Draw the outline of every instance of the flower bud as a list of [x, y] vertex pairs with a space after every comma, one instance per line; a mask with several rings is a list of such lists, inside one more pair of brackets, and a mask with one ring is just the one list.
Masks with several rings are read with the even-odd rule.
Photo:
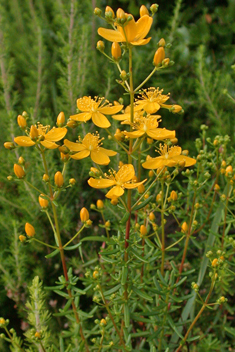
[[63, 186], [64, 182], [63, 176], [61, 172], [60, 171], [56, 172], [56, 173], [54, 177], [54, 181], [57, 187], [61, 188]]
[[123, 134], [120, 129], [116, 129], [116, 131], [114, 135], [115, 138], [119, 141], [121, 141], [123, 138]]
[[115, 15], [113, 10], [110, 6], [106, 6], [105, 11], [105, 17], [108, 18], [115, 18]]
[[96, 7], [94, 10], [94, 14], [100, 17], [102, 14], [102, 13], [101, 9], [100, 9]]
[[165, 47], [166, 43], [164, 38], [161, 38], [158, 43], [158, 46], [161, 47]]
[[171, 143], [174, 145], [178, 143], [178, 139], [176, 138], [172, 138], [174, 139], [170, 139]]
[[226, 166], [227, 165], [225, 160], [224, 159], [221, 163], [221, 167], [225, 168]]
[[82, 222], [87, 222], [85, 221], [89, 220], [89, 214], [88, 210], [84, 207], [83, 207], [80, 212], [80, 218]]
[[18, 163], [22, 165], [26, 164], [25, 163], [25, 161], [23, 157], [21, 155], [18, 160]]
[[127, 80], [127, 76], [128, 78], [126, 71], [124, 70], [122, 70], [120, 74], [120, 78], [124, 81]]
[[95, 270], [92, 275], [94, 279], [97, 279], [99, 276], [99, 272], [96, 270]]
[[169, 58], [165, 58], [162, 62], [162, 66], [166, 67], [169, 66], [170, 60]]
[[177, 193], [173, 190], [173, 192], [172, 190], [170, 196], [171, 200], [176, 201], [178, 197]]
[[49, 176], [46, 174], [44, 174], [43, 177], [43, 181], [47, 183], [49, 180]]
[[102, 52], [104, 52], [105, 46], [105, 45], [103, 41], [99, 40], [97, 43], [96, 47], [97, 49], [98, 50]]
[[183, 222], [182, 226], [181, 227], [181, 232], [186, 233], [188, 230], [188, 226], [186, 222]]
[[141, 225], [140, 228], [140, 232], [142, 236], [148, 235], [147, 234], [147, 229], [145, 225]]
[[101, 319], [100, 324], [102, 326], [106, 326], [107, 324], [106, 320], [105, 319]]
[[116, 13], [117, 20], [119, 20], [123, 25], [126, 21], [126, 16], [124, 11], [120, 8], [119, 8]]
[[233, 169], [231, 165], [230, 165], [228, 166], [227, 166], [225, 170], [225, 174], [226, 176], [230, 176], [233, 172]]
[[37, 331], [36, 331], [34, 335], [36, 337], [34, 338], [41, 339], [41, 333]]
[[151, 13], [154, 14], [158, 11], [158, 9], [159, 5], [157, 4], [152, 4], [150, 8]]
[[220, 186], [217, 184], [215, 184], [214, 189], [214, 191], [218, 192], [220, 190]]
[[6, 324], [6, 320], [4, 318], [0, 318], [0, 326], [5, 325]]
[[5, 148], [9, 150], [15, 149], [15, 144], [12, 142], [5, 142], [4, 145]]
[[172, 112], [174, 113], [178, 113], [183, 112], [183, 110], [181, 106], [179, 105], [173, 105], [173, 109]]
[[20, 235], [19, 238], [20, 242], [25, 242], [26, 240], [26, 236], [22, 235]]
[[7, 180], [10, 181], [14, 180], [13, 179], [13, 177], [9, 175], [8, 177], [7, 175]]
[[25, 225], [25, 231], [28, 237], [34, 237], [35, 233], [35, 229], [34, 228], [31, 224], [27, 223]]
[[165, 58], [165, 51], [163, 47], [159, 47], [155, 53], [153, 61], [153, 64], [156, 66], [160, 65]]
[[218, 259], [216, 258], [214, 258], [211, 264], [213, 266], [211, 267], [216, 267], [218, 264]]
[[67, 126], [71, 128], [75, 128], [77, 126], [77, 122], [74, 120], [70, 120], [70, 118], [67, 122]]
[[65, 117], [64, 112], [60, 112], [57, 118], [57, 125], [58, 127], [62, 127], [65, 123]]
[[110, 221], [106, 221], [105, 223], [105, 227], [108, 228], [110, 228], [111, 224]]
[[96, 204], [98, 209], [103, 209], [104, 208], [104, 204], [102, 200], [98, 199], [100, 200], [97, 200]]
[[155, 220], [155, 216], [153, 212], [152, 211], [149, 215], [149, 217], [150, 221], [154, 221]]
[[148, 176], [149, 174], [150, 179], [151, 178], [154, 176], [154, 172], [151, 170], [150, 170]]
[[17, 178], [21, 179], [25, 177], [26, 174], [25, 173], [23, 169], [20, 165], [16, 164], [14, 164], [14, 172]]
[[76, 184], [76, 180], [73, 178], [72, 178], [69, 180], [69, 184], [72, 186], [74, 186]]
[[69, 154], [65, 154], [61, 152], [60, 155], [61, 159], [63, 162], [67, 162], [70, 157]]
[[91, 226], [92, 224], [92, 222], [89, 218], [86, 222], [87, 227], [88, 226]]
[[32, 140], [36, 140], [38, 137], [38, 131], [36, 127], [37, 126], [32, 125], [30, 129], [30, 137]]
[[141, 183], [138, 187], [138, 192], [141, 194], [145, 192], [145, 186], [142, 184]]
[[117, 205], [118, 203], [118, 198], [112, 198], [111, 201], [112, 206], [113, 205]]
[[66, 154], [68, 154], [70, 152], [68, 148], [64, 145], [60, 146], [58, 149], [61, 153]]
[[152, 142], [154, 142], [152, 138], [147, 138], [147, 143], [150, 145], [154, 143]]
[[47, 199], [42, 198], [42, 196], [44, 196], [42, 193], [39, 197], [39, 203], [42, 208], [45, 209], [47, 208], [49, 203]]
[[147, 15], [149, 16], [149, 12], [147, 8], [145, 7], [147, 6], [142, 5], [140, 8], [140, 17], [144, 17], [142, 16]]
[[17, 120], [17, 122], [20, 128], [25, 129], [27, 125], [27, 121], [26, 120], [22, 115], [18, 115]]
[[121, 49], [120, 45], [116, 42], [114, 42], [112, 43], [111, 52], [112, 56], [115, 61], [119, 61], [122, 55]]

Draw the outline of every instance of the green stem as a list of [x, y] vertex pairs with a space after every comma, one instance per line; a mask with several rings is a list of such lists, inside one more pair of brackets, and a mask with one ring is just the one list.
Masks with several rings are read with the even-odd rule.
[[158, 348], [160, 352], [161, 352], [162, 342], [162, 340], [164, 336], [164, 328], [166, 321], [168, 311], [168, 307], [169, 295], [171, 293], [167, 293], [165, 303], [166, 303], [166, 307], [165, 309], [163, 321], [162, 325], [162, 329], [160, 337], [159, 346]]
[[58, 247], [50, 245], [37, 239], [38, 238], [32, 238], [32, 240], [33, 240], [48, 247], [55, 249], [60, 249]]
[[164, 187], [164, 183], [163, 179], [161, 183], [162, 185], [162, 190], [161, 213], [161, 219], [162, 235], [161, 240], [162, 246], [161, 248], [162, 252], [161, 269], [161, 274], [164, 275], [164, 270], [165, 252], [165, 234], [164, 217]]
[[125, 150], [126, 153], [129, 153], [127, 149], [125, 148], [121, 142], [116, 139], [108, 129], [105, 129], [106, 131], [117, 144], [124, 150]]
[[33, 185], [31, 183], [26, 180], [23, 181], [32, 188], [34, 189], [41, 194], [43, 194], [43, 191], [40, 190]]
[[155, 72], [155, 71], [159, 69], [156, 67], [155, 66], [153, 70], [146, 79], [135, 89], [135, 93], [136, 92], [150, 79]]
[[77, 236], [81, 233], [85, 226], [85, 223], [81, 228], [72, 238], [73, 239], [70, 239], [64, 246], [63, 244], [63, 249], [67, 247]]

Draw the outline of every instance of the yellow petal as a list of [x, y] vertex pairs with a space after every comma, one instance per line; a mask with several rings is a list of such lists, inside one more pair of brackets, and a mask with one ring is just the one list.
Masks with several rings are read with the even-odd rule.
[[165, 166], [165, 163], [164, 163], [166, 159], [164, 159], [166, 158], [161, 156], [156, 158], [150, 158], [152, 159], [148, 160], [142, 164], [143, 167], [147, 169], [156, 169], [162, 166]]
[[98, 34], [107, 40], [113, 42], [121, 42], [125, 41], [125, 39], [122, 34], [119, 31], [103, 28], [102, 27], [98, 29]]
[[118, 153], [117, 152], [110, 150], [100, 147], [99, 150], [106, 154], [108, 156], [114, 156]]
[[182, 150], [181, 147], [177, 146], [173, 146], [175, 147], [171, 147], [169, 150], [169, 154], [168, 152], [170, 158], [180, 155]]
[[130, 114], [120, 114], [116, 115], [112, 115], [112, 118], [119, 121], [130, 120]]
[[86, 149], [86, 148], [83, 144], [77, 143], [72, 142], [66, 139], [65, 138], [64, 143], [68, 149], [72, 151], [76, 151], [78, 152]]
[[148, 136], [156, 140], [170, 139], [175, 138], [175, 131], [166, 130], [166, 129], [157, 128], [157, 129], [150, 130], [146, 132]]
[[92, 120], [95, 125], [102, 128], [107, 128], [111, 126], [111, 125], [107, 118], [102, 114], [98, 111], [93, 113], [92, 114]]
[[83, 122], [87, 121], [91, 118], [92, 114], [89, 112], [82, 112], [84, 113], [80, 113], [75, 115], [70, 116], [70, 119], [77, 121], [83, 121]]
[[14, 139], [15, 143], [16, 143], [21, 146], [29, 147], [35, 145], [35, 142], [32, 141], [30, 137], [26, 136], [20, 136], [15, 138]]
[[71, 158], [76, 160], [80, 160], [89, 156], [90, 155], [90, 151], [88, 150], [84, 150], [80, 151], [80, 152], [73, 155], [71, 155]]
[[194, 165], [196, 162], [196, 160], [192, 158], [182, 155], [177, 156], [173, 157], [174, 162], [177, 164], [182, 163], [180, 162], [185, 162], [185, 165], [183, 166], [188, 167]]
[[144, 135], [145, 133], [145, 132], [138, 130], [139, 131], [128, 132], [124, 132], [125, 135], [130, 138], [138, 138]]
[[131, 42], [131, 44], [137, 46], [144, 45], [148, 44], [151, 39], [151, 37], [150, 37], [146, 39], [140, 39], [136, 41]]
[[62, 139], [63, 139], [67, 132], [67, 129], [65, 128], [53, 128], [45, 135], [45, 139], [48, 141], [56, 142], [61, 140]]
[[125, 183], [124, 186], [126, 189], [132, 189], [137, 188], [137, 187], [145, 182], [146, 182], [147, 179], [144, 180], [140, 182], [134, 183]]
[[101, 151], [99, 150], [93, 150], [95, 151], [91, 151], [91, 159], [96, 163], [100, 165], [108, 165], [110, 161], [109, 157]]
[[55, 143], [50, 141], [45, 140], [40, 142], [45, 148], [50, 149], [55, 149], [59, 147], [60, 146]]
[[92, 187], [97, 189], [101, 189], [110, 187], [114, 185], [115, 185], [116, 182], [114, 180], [104, 179], [103, 178], [99, 179], [90, 178], [88, 181], [88, 184]]
[[112, 188], [106, 195], [107, 198], [117, 198], [123, 195], [124, 193], [124, 192], [123, 188], [119, 186], [116, 186]]
[[106, 106], [99, 108], [98, 109], [99, 112], [106, 115], [110, 115], [115, 114], [119, 112], [123, 109], [123, 105], [118, 105], [116, 106]]
[[152, 114], [156, 112], [160, 109], [160, 105], [156, 102], [152, 102], [154, 103], [147, 103], [142, 106], [142, 107], [147, 113]]
[[145, 38], [148, 33], [149, 33], [153, 20], [153, 18], [147, 15], [143, 15], [136, 23], [137, 33], [136, 37], [136, 41], [141, 39]]
[[118, 26], [118, 31], [120, 31], [123, 35], [124, 38], [127, 38], [127, 41], [130, 43], [135, 40], [136, 36], [138, 32], [136, 24], [134, 19], [131, 20], [131, 21], [127, 23], [124, 27], [124, 29], [120, 26]]
[[130, 181], [134, 176], [135, 175], [135, 171], [133, 165], [131, 164], [124, 164], [117, 173], [116, 175], [116, 179], [117, 181], [121, 181], [123, 183]]

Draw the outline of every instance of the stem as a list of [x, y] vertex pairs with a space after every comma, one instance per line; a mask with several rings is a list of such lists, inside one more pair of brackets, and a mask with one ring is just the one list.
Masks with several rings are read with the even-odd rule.
[[35, 238], [32, 238], [32, 240], [33, 240], [48, 247], [55, 249], [60, 249], [58, 247], [50, 245]]
[[135, 93], [136, 92], [149, 80], [158, 68], [156, 67], [155, 67], [146, 79], [135, 89]]
[[84, 228], [85, 227], [85, 223], [81, 228], [72, 238], [72, 239], [69, 240], [63, 247], [63, 249], [69, 245], [81, 232]]
[[227, 191], [226, 198], [226, 202], [224, 214], [224, 220], [223, 231], [221, 243], [221, 247], [223, 250], [224, 243], [224, 239], [226, 227], [226, 222], [227, 212], [228, 204], [229, 194], [230, 186], [228, 186]]
[[159, 346], [158, 350], [161, 352], [162, 340], [164, 336], [164, 328], [166, 321], [168, 311], [168, 307], [169, 295], [171, 293], [167, 293], [166, 300], [165, 299], [166, 306], [165, 310], [164, 315], [162, 326], [163, 326], [160, 337]]
[[161, 183], [162, 185], [162, 190], [161, 213], [161, 219], [162, 235], [161, 240], [162, 244], [161, 248], [162, 252], [161, 269], [161, 274], [164, 275], [164, 270], [165, 252], [165, 235], [164, 218], [164, 211], [165, 207], [164, 206], [164, 183], [163, 179]]

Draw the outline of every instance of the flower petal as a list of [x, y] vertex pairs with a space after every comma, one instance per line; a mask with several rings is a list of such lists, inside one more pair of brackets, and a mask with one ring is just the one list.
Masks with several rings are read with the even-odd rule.
[[151, 102], [153, 103], [146, 103], [142, 105], [142, 107], [147, 113], [152, 114], [153, 114], [159, 110], [161, 106], [156, 102]]
[[175, 131], [171, 131], [166, 129], [156, 128], [158, 129], [153, 129], [146, 132], [149, 137], [154, 139], [157, 140], [170, 139], [175, 138]]
[[142, 39], [146, 37], [146, 36], [149, 32], [152, 25], [153, 19], [153, 18], [147, 15], [143, 15], [136, 23], [137, 33], [136, 37], [136, 41], [140, 39]]
[[173, 161], [177, 164], [184, 162], [185, 162], [185, 163], [184, 167], [188, 167], [194, 165], [196, 162], [196, 160], [192, 158], [182, 155], [178, 155], [180, 156], [176, 156], [171, 160], [175, 160]]
[[65, 128], [52, 128], [45, 136], [45, 138], [47, 141], [51, 141], [56, 142], [61, 140], [62, 139], [63, 139], [67, 132], [67, 129]]
[[98, 110], [97, 112], [92, 113], [92, 120], [95, 125], [102, 128], [107, 128], [111, 126], [110, 122], [108, 120], [105, 116], [106, 115], [101, 114]]
[[100, 150], [96, 150], [98, 149], [91, 151], [91, 159], [96, 163], [100, 165], [108, 165], [110, 163], [110, 159], [109, 158], [105, 153]]
[[156, 169], [160, 167], [165, 166], [165, 161], [166, 161], [165, 157], [161, 156], [160, 157], [152, 158], [143, 163], [142, 166], [146, 169]]
[[14, 142], [21, 146], [28, 147], [35, 145], [35, 142], [31, 140], [31, 138], [27, 136], [21, 136], [14, 138]]
[[130, 120], [130, 114], [120, 114], [116, 115], [112, 115], [112, 118], [119, 121]]
[[109, 150], [105, 148], [99, 147], [99, 150], [106, 154], [108, 156], [114, 156], [118, 153], [112, 150]]
[[116, 180], [121, 182], [122, 183], [128, 182], [129, 181], [135, 176], [135, 172], [134, 168], [132, 164], [124, 164], [117, 173], [115, 179], [116, 177]]
[[88, 184], [92, 187], [97, 189], [101, 189], [110, 187], [115, 185], [117, 183], [113, 180], [101, 178], [99, 179], [90, 178], [88, 181]]
[[83, 150], [73, 155], [71, 155], [71, 158], [76, 160], [80, 160], [89, 156], [90, 155], [90, 151], [88, 150]]
[[70, 141], [66, 139], [64, 141], [65, 146], [70, 150], [72, 151], [76, 151], [78, 152], [86, 149], [86, 148], [83, 144], [79, 143], [75, 143]]
[[134, 183], [125, 183], [124, 186], [126, 189], [132, 189], [137, 188], [137, 187], [145, 182], [146, 182], [147, 179], [144, 180], [140, 182]]
[[45, 141], [41, 141], [40, 144], [42, 144], [45, 148], [50, 149], [55, 149], [59, 147], [60, 146], [55, 143], [50, 141], [44, 140]]
[[148, 44], [151, 39], [151, 37], [150, 37], [146, 39], [140, 39], [136, 41], [131, 42], [132, 45], [137, 46], [144, 45]]
[[125, 40], [125, 39], [121, 33], [121, 32], [114, 30], [104, 28], [100, 27], [98, 30], [98, 34], [107, 40], [113, 42], [124, 42]]
[[[138, 31], [136, 24], [134, 19], [133, 19], [127, 23], [123, 28], [120, 26], [117, 27], [118, 31], [122, 33], [123, 37], [128, 39], [127, 40], [130, 43], [134, 41], [137, 35]], [[126, 42], [126, 39], [124, 41]]]
[[89, 112], [82, 112], [84, 113], [80, 113], [75, 115], [71, 115], [70, 118], [73, 120], [78, 121], [82, 121], [84, 122], [89, 120], [92, 116], [93, 115]]
[[173, 146], [175, 147], [171, 147], [169, 150], [169, 154], [168, 152], [170, 158], [177, 156], [181, 154], [182, 148], [178, 146]]
[[119, 112], [123, 109], [123, 105], [118, 105], [116, 106], [106, 106], [99, 108], [98, 109], [99, 112], [106, 115], [110, 115], [115, 114]]
[[124, 193], [124, 191], [122, 187], [118, 186], [114, 186], [106, 195], [107, 198], [117, 198], [123, 195]]
[[125, 131], [124, 133], [127, 137], [132, 138], [138, 138], [144, 135], [145, 133], [145, 132], [138, 130], [139, 131], [127, 132]]

